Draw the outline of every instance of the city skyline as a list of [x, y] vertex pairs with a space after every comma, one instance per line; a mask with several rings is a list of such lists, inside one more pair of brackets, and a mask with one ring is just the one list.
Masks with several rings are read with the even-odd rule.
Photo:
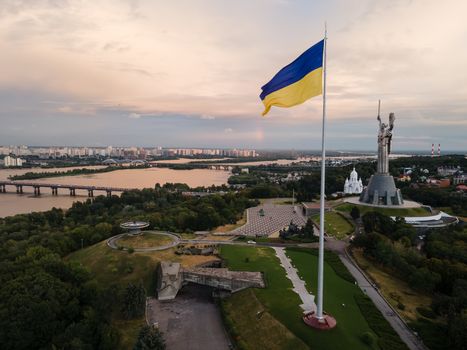
[[394, 150], [430, 150], [432, 143], [441, 143], [445, 150], [466, 151], [465, 131], [467, 127], [466, 70], [467, 48], [462, 44], [467, 38], [467, 26], [461, 17], [467, 5], [459, 0], [449, 1], [451, 6], [439, 7], [436, 1], [381, 1], [376, 4], [369, 1], [344, 2], [335, 0], [324, 4], [282, 0], [270, 2], [258, 1], [229, 3], [209, 1], [162, 4], [146, 1], [116, 1], [94, 4], [90, 1], [57, 3], [42, 1], [25, 4], [8, 1], [0, 3], [0, 47], [2, 51], [0, 70], [1, 139], [3, 144], [121, 146], [135, 144], [139, 146], [251, 148], [262, 149], [318, 149], [320, 144], [321, 99], [316, 98], [294, 109], [273, 109], [268, 118], [261, 118], [260, 88], [279, 69], [322, 37], [324, 18], [328, 21], [329, 38], [328, 59], [328, 148], [338, 150], [376, 150], [375, 140], [377, 99], [382, 99], [382, 116], [395, 111], [397, 122], [394, 135]]

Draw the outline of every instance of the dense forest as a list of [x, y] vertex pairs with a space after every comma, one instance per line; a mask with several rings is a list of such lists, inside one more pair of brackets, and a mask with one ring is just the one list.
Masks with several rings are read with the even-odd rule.
[[414, 228], [406, 224], [403, 219], [393, 220], [386, 216], [375, 212], [369, 212], [362, 217], [365, 234], [358, 235], [353, 242], [353, 246], [362, 248], [365, 256], [408, 283], [412, 288], [433, 296], [432, 310], [418, 310], [423, 316], [411, 325], [422, 337], [430, 349], [465, 349], [467, 342], [467, 231], [463, 223], [453, 226], [428, 232], [422, 241]]
[[[233, 223], [240, 217], [245, 208], [256, 203], [241, 194], [214, 195], [200, 198], [184, 197], [178, 189], [178, 185], [169, 184], [163, 187], [123, 193], [121, 197], [97, 197], [84, 203], [76, 202], [69, 210], [53, 209], [46, 212], [8, 217], [0, 220], [0, 295], [2, 302], [0, 306], [0, 342], [2, 349], [115, 349], [119, 341], [118, 331], [111, 326], [111, 317], [116, 313], [122, 316], [138, 314], [138, 307], [128, 301], [127, 294], [136, 295], [138, 300], [142, 300], [140, 289], [128, 288], [126, 293], [115, 286], [99, 286], [85, 269], [62, 259], [68, 254], [85, 246], [91, 245], [120, 232], [119, 222], [138, 219], [150, 221], [152, 228], [182, 232], [190, 229], [203, 230], [227, 223]], [[127, 305], [124, 309], [115, 306]]]

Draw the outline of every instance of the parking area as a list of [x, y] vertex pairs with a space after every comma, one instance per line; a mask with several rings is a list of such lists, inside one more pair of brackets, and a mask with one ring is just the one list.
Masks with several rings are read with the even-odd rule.
[[175, 299], [170, 301], [159, 301], [155, 298], [149, 299], [147, 312], [148, 316], [148, 321], [152, 324], [157, 323], [166, 340], [167, 349], [174, 350], [198, 350], [213, 349], [226, 350], [230, 349], [228, 337], [223, 327], [220, 311], [213, 301], [211, 295], [212, 290], [210, 287], [188, 284], [181, 289]]

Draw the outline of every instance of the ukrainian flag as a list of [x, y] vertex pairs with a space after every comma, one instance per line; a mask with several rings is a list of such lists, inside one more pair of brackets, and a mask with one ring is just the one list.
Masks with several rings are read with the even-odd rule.
[[272, 106], [285, 107], [291, 107], [300, 104], [313, 97], [322, 94], [323, 51], [324, 49], [324, 39], [311, 47], [301, 55], [294, 61], [280, 70], [269, 82], [262, 87], [262, 92], [259, 96], [263, 102], [265, 109], [262, 115], [267, 115]]

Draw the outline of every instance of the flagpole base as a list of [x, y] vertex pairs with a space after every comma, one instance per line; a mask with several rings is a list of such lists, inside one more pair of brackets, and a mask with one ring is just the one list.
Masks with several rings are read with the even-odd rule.
[[318, 318], [315, 313], [316, 312], [311, 312], [304, 315], [303, 318], [304, 323], [310, 327], [313, 328], [320, 330], [330, 330], [336, 327], [337, 323], [337, 322], [334, 317], [324, 312], [322, 318]]

